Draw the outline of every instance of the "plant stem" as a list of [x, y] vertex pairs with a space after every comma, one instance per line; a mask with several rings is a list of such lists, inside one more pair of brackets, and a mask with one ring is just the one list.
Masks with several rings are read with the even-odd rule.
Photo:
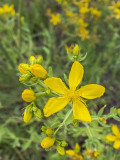
[[63, 126], [65, 122], [71, 114], [72, 112], [72, 108], [67, 114], [65, 118], [62, 123], [61, 123], [57, 129], [54, 133], [54, 136], [58, 131], [62, 126]]
[[22, 4], [22, 0], [19, 0], [19, 6], [18, 10], [19, 14], [18, 19], [18, 43], [19, 53], [19, 57], [20, 55], [19, 59], [20, 61], [21, 53], [21, 47], [22, 49], [21, 42], [22, 42], [21, 37], [21, 14]]

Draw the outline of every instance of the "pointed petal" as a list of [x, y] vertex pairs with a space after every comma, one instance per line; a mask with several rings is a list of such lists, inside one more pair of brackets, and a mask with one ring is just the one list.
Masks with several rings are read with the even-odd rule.
[[118, 128], [117, 125], [112, 125], [112, 130], [115, 136], [116, 134], [116, 136], [119, 135], [119, 133], [120, 133]]
[[85, 103], [84, 105], [81, 101], [77, 100], [74, 100], [76, 101], [73, 101], [73, 111], [74, 119], [81, 120], [82, 121], [91, 122], [92, 120], [92, 119], [86, 106], [85, 107]]
[[44, 81], [45, 85], [49, 88], [57, 93], [61, 94], [66, 95], [66, 94], [68, 91], [68, 89], [64, 83], [60, 78], [52, 77], [53, 78], [48, 78], [45, 80]]
[[46, 117], [48, 117], [53, 114], [61, 110], [68, 104], [69, 100], [66, 96], [62, 97], [56, 97], [58, 98], [54, 97], [49, 99], [45, 106], [43, 110], [45, 118]]
[[120, 147], [120, 140], [116, 140], [113, 145], [113, 146], [115, 149], [119, 149]]
[[116, 139], [116, 137], [112, 135], [107, 135], [106, 138], [107, 140], [111, 142], [111, 141], [115, 141]]
[[83, 66], [77, 61], [75, 61], [72, 66], [71, 69], [69, 76], [69, 86], [71, 90], [75, 90], [77, 86], [78, 86], [82, 79], [83, 78], [84, 70]]
[[90, 84], [86, 85], [82, 87], [78, 90], [77, 91], [79, 95], [80, 96], [84, 98], [91, 99], [97, 98], [100, 97], [104, 94], [105, 90], [106, 89], [102, 86], [97, 84]]

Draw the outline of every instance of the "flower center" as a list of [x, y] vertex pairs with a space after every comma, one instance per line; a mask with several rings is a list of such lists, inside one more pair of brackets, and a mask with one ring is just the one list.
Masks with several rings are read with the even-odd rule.
[[120, 132], [117, 136], [117, 139], [120, 140]]
[[77, 91], [72, 91], [70, 89], [67, 95], [67, 97], [71, 100], [69, 101], [74, 101], [74, 100], [79, 98], [79, 95], [75, 92]]

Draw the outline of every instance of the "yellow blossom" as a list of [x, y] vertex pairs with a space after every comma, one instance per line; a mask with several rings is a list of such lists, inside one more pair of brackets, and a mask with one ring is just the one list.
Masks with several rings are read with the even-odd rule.
[[94, 149], [92, 152], [91, 149], [87, 149], [84, 153], [85, 156], [89, 156], [90, 158], [94, 158], [92, 157], [96, 158], [100, 155], [100, 151], [99, 153], [98, 151]]
[[0, 7], [0, 15], [10, 16], [14, 16], [15, 14], [14, 5], [12, 5], [8, 6], [8, 4], [4, 4], [3, 7]]
[[28, 72], [25, 72], [30, 70], [30, 68], [28, 64], [24, 64], [22, 63], [18, 66], [18, 70], [19, 70], [21, 74], [26, 74]]
[[30, 121], [33, 115], [33, 113], [31, 111], [31, 105], [27, 106], [24, 112], [24, 122], [27, 123]]
[[27, 102], [30, 102], [36, 99], [35, 93], [31, 90], [27, 89], [25, 89], [22, 93], [22, 99]]
[[30, 66], [30, 70], [33, 75], [40, 78], [45, 79], [47, 76], [47, 71], [39, 64], [33, 64], [31, 65]]
[[59, 22], [60, 24], [61, 19], [60, 18], [60, 14], [58, 13], [56, 14], [51, 14], [51, 18], [50, 21], [54, 26], [58, 24]]
[[93, 14], [93, 15], [98, 17], [99, 19], [101, 16], [101, 12], [94, 8], [91, 8], [91, 14]]
[[82, 40], [88, 39], [89, 37], [89, 32], [86, 28], [82, 27], [81, 26], [78, 30], [77, 35], [79, 35], [80, 36]]
[[54, 145], [55, 141], [55, 138], [47, 137], [45, 137], [41, 143], [42, 148], [48, 148]]
[[106, 89], [102, 86], [97, 84], [91, 84], [84, 86], [77, 90], [76, 89], [77, 87], [80, 83], [83, 77], [84, 71], [84, 69], [82, 65], [77, 61], [75, 61], [72, 66], [71, 69], [69, 76], [69, 90], [68, 88], [60, 78], [53, 77], [51, 78], [47, 78], [44, 82], [48, 88], [61, 95], [60, 97], [53, 97], [49, 99], [45, 106], [43, 110], [45, 117], [48, 117], [53, 114], [61, 110], [70, 102], [73, 104], [73, 113], [74, 119], [77, 119], [83, 121], [91, 122], [92, 120], [92, 119], [87, 108], [86, 102], [83, 98], [89, 99], [93, 99], [99, 97], [100, 97], [104, 94], [105, 90]]
[[114, 135], [107, 135], [106, 137], [107, 141], [112, 142], [114, 142], [113, 146], [115, 149], [119, 149], [120, 147], [120, 132], [117, 126], [118, 125], [112, 125], [112, 131]]

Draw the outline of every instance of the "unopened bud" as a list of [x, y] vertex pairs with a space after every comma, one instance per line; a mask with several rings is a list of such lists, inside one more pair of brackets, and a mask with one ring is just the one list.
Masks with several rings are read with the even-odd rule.
[[53, 130], [50, 128], [49, 127], [46, 131], [46, 133], [49, 137], [50, 136], [53, 134]]
[[34, 76], [44, 79], [47, 77], [47, 71], [39, 64], [32, 64], [30, 67], [31, 72]]
[[36, 111], [34, 111], [34, 115], [39, 118], [42, 118], [42, 113], [40, 109], [36, 107]]
[[18, 67], [18, 71], [19, 70], [21, 74], [26, 74], [28, 72], [25, 72], [30, 70], [30, 68], [28, 64], [21, 63]]
[[31, 90], [27, 89], [25, 89], [22, 93], [22, 99], [27, 102], [30, 102], [36, 99], [35, 93]]
[[74, 48], [73, 49], [73, 54], [74, 56], [78, 56], [78, 55], [80, 51], [80, 49], [78, 45], [76, 44]]
[[55, 141], [55, 138], [47, 137], [45, 137], [41, 143], [42, 148], [48, 148], [54, 145]]
[[28, 72], [28, 73], [22, 75], [19, 79], [19, 81], [24, 82], [29, 81], [30, 80], [32, 75]]
[[33, 115], [32, 111], [31, 110], [32, 105], [30, 105], [26, 107], [24, 113], [24, 122], [27, 123], [30, 121]]
[[36, 58], [33, 56], [31, 56], [29, 60], [31, 64], [35, 64], [36, 62]]
[[64, 154], [65, 156], [65, 151], [64, 147], [62, 147], [58, 145], [57, 146], [57, 150], [59, 154], [63, 156]]
[[43, 60], [43, 57], [41, 56], [40, 55], [37, 59], [36, 63], [39, 64], [41, 64]]

